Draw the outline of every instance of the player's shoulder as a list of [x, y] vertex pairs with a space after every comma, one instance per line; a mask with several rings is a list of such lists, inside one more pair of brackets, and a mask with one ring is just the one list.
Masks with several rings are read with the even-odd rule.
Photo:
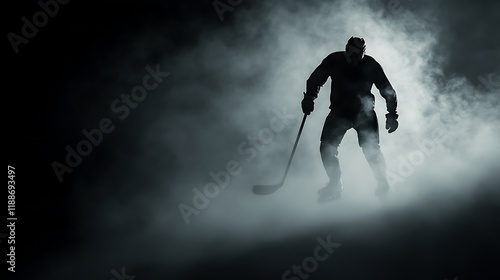
[[325, 57], [324, 61], [332, 63], [336, 63], [338, 61], [342, 59], [346, 59], [344, 57], [343, 51], [336, 51], [331, 53], [327, 56]]
[[376, 60], [376, 59], [369, 55], [365, 55], [363, 59], [369, 64], [370, 64], [374, 66], [376, 66], [380, 65]]
[[344, 52], [342, 51], [335, 51], [337, 52], [333, 52], [328, 55], [327, 58], [334, 59], [339, 59], [344, 57]]
[[372, 56], [365, 54], [365, 57], [363, 59], [367, 65], [370, 65], [368, 66], [376, 68], [380, 67], [380, 63], [378, 63], [378, 61]]

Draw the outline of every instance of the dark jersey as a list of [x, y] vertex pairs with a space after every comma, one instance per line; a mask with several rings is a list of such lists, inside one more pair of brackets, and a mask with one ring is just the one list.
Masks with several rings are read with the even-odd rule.
[[353, 116], [365, 110], [373, 110], [375, 98], [371, 92], [373, 84], [379, 89], [381, 95], [385, 98], [388, 112], [396, 114], [397, 100], [396, 94], [385, 74], [380, 64], [373, 58], [367, 55], [354, 67], [348, 63], [347, 59], [343, 51], [331, 53], [322, 62], [313, 72], [307, 81], [307, 89], [306, 94], [317, 97], [320, 89], [329, 77], [332, 79], [330, 101], [330, 109], [334, 110], [340, 113]]

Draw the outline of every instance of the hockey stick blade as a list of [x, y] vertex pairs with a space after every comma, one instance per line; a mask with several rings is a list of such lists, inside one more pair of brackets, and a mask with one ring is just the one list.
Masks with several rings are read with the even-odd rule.
[[307, 116], [308, 115], [304, 114], [293, 148], [284, 174], [282, 179], [280, 183], [273, 185], [254, 185], [252, 189], [252, 192], [257, 195], [266, 195], [271, 194], [275, 192], [282, 187], [284, 183], [290, 167], [294, 154], [304, 126]]
[[256, 195], [267, 195], [271, 194], [275, 192], [282, 187], [283, 183], [278, 183], [280, 184], [270, 185], [254, 185], [252, 189], [252, 192]]

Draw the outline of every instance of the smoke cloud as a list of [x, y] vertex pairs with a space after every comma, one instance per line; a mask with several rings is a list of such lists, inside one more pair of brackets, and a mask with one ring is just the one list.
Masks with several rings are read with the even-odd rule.
[[[162, 55], [163, 35], [172, 29], [167, 26], [150, 26], [130, 44], [119, 44], [120, 59], [111, 57], [97, 74], [73, 79], [68, 89], [79, 87], [85, 80], [100, 79], [104, 97], [89, 104], [94, 118], [85, 118], [84, 125], [93, 125], [108, 113], [107, 104], [141, 80], [144, 67], [158, 63], [170, 76], [118, 125], [109, 142], [101, 147], [112, 160], [110, 166], [101, 166], [96, 179], [89, 181], [84, 178], [90, 174], [76, 170], [73, 175], [76, 218], [80, 221], [75, 232], [85, 245], [69, 256], [55, 255], [46, 262], [58, 261], [59, 266], [46, 272], [51, 276], [62, 275], [98, 261], [105, 263], [101, 271], [88, 271], [84, 276], [108, 277], [109, 267], [135, 266], [167, 263], [168, 269], [187, 268], [203, 259], [233, 255], [263, 244], [304, 234], [329, 224], [375, 217], [386, 211], [403, 211], [416, 208], [440, 217], [449, 209], [465, 204], [485, 178], [498, 179], [500, 150], [498, 144], [500, 127], [499, 102], [499, 72], [485, 66], [477, 66], [479, 73], [472, 70], [451, 72], [450, 59], [457, 57], [455, 49], [446, 54], [443, 49], [452, 48], [441, 13], [444, 8], [430, 2], [392, 1], [368, 4], [364, 1], [259, 1], [252, 3], [244, 2], [225, 16], [225, 21], [208, 27], [199, 24], [199, 37], [182, 48]], [[306, 80], [322, 59], [332, 52], [342, 50], [350, 36], [364, 37], [367, 44], [367, 53], [382, 65], [398, 96], [399, 130], [389, 135], [385, 129], [385, 102], [374, 86], [382, 146], [392, 187], [391, 198], [382, 202], [373, 196], [376, 182], [358, 144], [355, 130], [348, 130], [338, 150], [345, 192], [341, 200], [327, 205], [317, 204], [317, 190], [329, 183], [319, 155], [319, 139], [324, 120], [328, 114], [330, 80], [325, 84], [315, 102], [315, 110], [307, 119], [292, 166], [283, 188], [270, 196], [254, 196], [251, 192], [252, 185], [278, 183], [282, 176], [302, 117], [300, 103]], [[449, 197], [448, 202], [431, 211], [426, 208], [428, 196]], [[484, 62], [482, 58], [471, 62], [471, 67]], [[87, 158], [90, 166], [99, 158]], [[208, 183], [209, 197], [203, 193]]]

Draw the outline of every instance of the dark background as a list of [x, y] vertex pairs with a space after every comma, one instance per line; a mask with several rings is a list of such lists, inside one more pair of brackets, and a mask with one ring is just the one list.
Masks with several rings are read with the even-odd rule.
[[[61, 6], [58, 14], [26, 45], [21, 45], [19, 53], [15, 55], [5, 36], [4, 105], [6, 109], [5, 149], [8, 164], [16, 167], [17, 233], [17, 275], [23, 279], [39, 279], [40, 272], [58, 264], [40, 262], [47, 255], [68, 254], [87, 245], [80, 240], [84, 233], [77, 230], [78, 221], [76, 198], [80, 193], [75, 191], [76, 179], [70, 175], [62, 183], [58, 182], [50, 167], [52, 160], [63, 158], [65, 145], [75, 145], [81, 138], [79, 129], [91, 122], [80, 109], [101, 97], [102, 92], [91, 90], [92, 86], [78, 88], [74, 94], [81, 97], [76, 105], [67, 94], [69, 82], [89, 74], [113, 59], [121, 59], [120, 46], [130, 44], [143, 33], [155, 26], [165, 26], [157, 37], [164, 41], [162, 47], [147, 51], [138, 67], [155, 64], [162, 57], [175, 57], [184, 47], [196, 45], [202, 35], [225, 28], [230, 32], [233, 19], [238, 13], [260, 5], [260, 1], [245, 1], [232, 12], [224, 13], [225, 21], [220, 21], [210, 1], [73, 1]], [[183, 267], [174, 266], [166, 259], [148, 265], [144, 264], [126, 268], [138, 279], [280, 279], [282, 271], [311, 253], [316, 244], [312, 236], [334, 234], [345, 245], [327, 261], [332, 265], [323, 265], [310, 279], [455, 279], [494, 279], [499, 269], [494, 267], [498, 259], [500, 230], [498, 224], [498, 177], [491, 177], [477, 183], [479, 190], [467, 205], [454, 211], [449, 219], [431, 221], [415, 210], [412, 218], [394, 212], [380, 213], [377, 219], [336, 222], [329, 226], [316, 229], [314, 234], [285, 239], [243, 251], [235, 256], [199, 260]], [[435, 51], [446, 58], [444, 75], [460, 75], [474, 82], [479, 75], [497, 71], [500, 58], [500, 41], [496, 29], [500, 12], [498, 1], [412, 1], [404, 4], [419, 16], [437, 15], [441, 42]], [[122, 138], [129, 138], [128, 148], [134, 151], [141, 143], [135, 136], [143, 132], [140, 125], [127, 128], [119, 127], [76, 171], [89, 188], [99, 179], [99, 171], [114, 163], [108, 152]], [[23, 1], [9, 4], [5, 8], [4, 35], [11, 31], [19, 33], [21, 16], [29, 16], [39, 9], [35, 1]], [[62, 273], [49, 279], [90, 279], [101, 274], [110, 279], [109, 271], [100, 271], [90, 266], [77, 271]], [[427, 209], [440, 205], [440, 198], [429, 197]], [[160, 85], [166, 93], [165, 99], [183, 92], [169, 92], [170, 84]], [[130, 117], [130, 122], [141, 122], [140, 115]], [[2, 241], [2, 259], [5, 258], [5, 242]], [[111, 259], [108, 268], [117, 267]], [[386, 3], [370, 2], [375, 7]], [[176, 172], [173, 163], [168, 172]], [[125, 155], [122, 160], [134, 161]], [[103, 74], [102, 79], [114, 79]], [[172, 103], [171, 107], [183, 105]]]

